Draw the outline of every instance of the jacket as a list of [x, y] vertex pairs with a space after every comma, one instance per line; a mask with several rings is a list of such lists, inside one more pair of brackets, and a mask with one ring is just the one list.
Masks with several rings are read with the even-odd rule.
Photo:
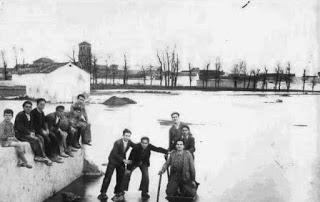
[[170, 166], [170, 179], [172, 178], [176, 178], [181, 175], [182, 179], [175, 179], [177, 180], [181, 180], [186, 183], [186, 182], [195, 181], [195, 172], [194, 161], [192, 156], [190, 152], [186, 150], [184, 150], [182, 154], [183, 156], [183, 162], [182, 169], [182, 173], [178, 173], [176, 172], [176, 168], [172, 166], [176, 160], [178, 153], [175, 149], [170, 155], [168, 159], [164, 165], [162, 169], [162, 172], [165, 172], [168, 167]]
[[194, 137], [190, 134], [187, 139], [184, 135], [183, 137], [184, 145], [184, 149], [189, 151], [192, 155], [193, 157], [195, 150], [195, 141]]
[[34, 108], [30, 113], [31, 119], [31, 125], [34, 130], [34, 131], [36, 134], [40, 134], [43, 132], [40, 130], [46, 129], [45, 122], [45, 116], [44, 112], [40, 112], [36, 109], [38, 108]]
[[58, 118], [56, 113], [54, 112], [49, 114], [45, 117], [45, 118], [47, 129], [48, 127], [49, 131], [51, 131], [55, 133], [57, 133], [60, 127], [60, 123], [61, 119], [56, 119]]
[[[165, 149], [160, 147], [155, 147], [154, 145], [150, 144], [143, 150], [143, 149], [140, 143], [137, 146], [132, 149], [130, 154], [129, 159], [130, 160], [132, 161], [132, 164], [128, 165], [128, 169], [131, 170], [131, 168], [138, 166], [141, 163], [148, 167], [150, 166], [150, 159], [151, 151], [153, 151], [165, 154], [169, 151]], [[142, 158], [142, 152], [145, 152], [145, 154]]]
[[127, 146], [125, 150], [124, 151], [124, 146], [123, 141], [124, 140], [120, 139], [116, 141], [115, 142], [111, 151], [108, 158], [109, 163], [115, 165], [115, 166], [119, 166], [123, 165], [123, 160], [126, 159], [126, 152], [128, 151], [129, 147], [133, 147], [132, 148], [136, 146], [131, 140], [129, 140]]
[[31, 124], [31, 120], [29, 121], [27, 117], [27, 116], [24, 111], [20, 111], [16, 116], [14, 124], [14, 128], [16, 137], [28, 136], [32, 132], [34, 132]]
[[169, 151], [173, 150], [175, 149], [175, 145], [174, 145], [177, 140], [182, 138], [182, 127], [185, 125], [182, 123], [181, 122], [178, 128], [177, 128], [173, 125], [169, 130]]

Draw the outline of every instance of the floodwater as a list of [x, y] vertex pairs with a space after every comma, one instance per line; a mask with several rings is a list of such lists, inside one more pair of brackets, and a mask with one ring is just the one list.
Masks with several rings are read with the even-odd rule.
[[[93, 141], [93, 147], [86, 147], [87, 157], [91, 159], [104, 170], [106, 168], [102, 164], [107, 163], [107, 157], [115, 140], [121, 137], [122, 130], [127, 127], [133, 132], [131, 140], [138, 142], [142, 136], [149, 136], [152, 144], [166, 148], [168, 144], [168, 134], [169, 126], [163, 123], [170, 119], [170, 112], [177, 111], [181, 113], [181, 120], [191, 124], [191, 130], [196, 140], [196, 147], [195, 160], [197, 179], [200, 183], [197, 202], [299, 202], [320, 201], [320, 189], [319, 126], [318, 128], [320, 95], [297, 95], [287, 96], [275, 95], [270, 93], [266, 95], [242, 92], [221, 92], [175, 91], [171, 94], [126, 93], [126, 91], [100, 91], [90, 96], [90, 104], [87, 108], [92, 127]], [[95, 202], [102, 182], [102, 178], [80, 178], [64, 190], [73, 192], [83, 197], [81, 201]], [[163, 155], [154, 152], [151, 156], [151, 165], [149, 170], [150, 180], [150, 202], [155, 202], [159, 178], [157, 174], [164, 161]], [[136, 202], [140, 201], [138, 189], [141, 175], [138, 169], [132, 175], [129, 191], [126, 198], [128, 202]], [[138, 104], [119, 107], [110, 107], [99, 104], [113, 95], [131, 98]], [[1, 101], [0, 109], [11, 107], [17, 112], [23, 101]], [[165, 174], [162, 180], [160, 201], [166, 201], [164, 193], [167, 179]], [[111, 199], [115, 180], [114, 175], [107, 194]], [[59, 194], [47, 201], [62, 201]], [[46, 112], [53, 110], [56, 105], [47, 106]], [[275, 102], [279, 98], [284, 102]]]

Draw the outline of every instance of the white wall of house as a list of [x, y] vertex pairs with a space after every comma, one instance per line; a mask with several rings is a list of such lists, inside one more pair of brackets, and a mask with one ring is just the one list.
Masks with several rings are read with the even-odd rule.
[[[234, 88], [234, 80], [230, 79], [221, 79], [219, 85], [222, 88]], [[237, 83], [237, 88], [247, 88], [248, 84], [248, 80], [244, 85], [244, 82], [240, 80], [238, 80]], [[206, 86], [206, 82], [202, 80], [197, 80], [197, 86], [199, 87]], [[215, 87], [215, 81], [214, 79], [210, 79], [209, 81], [208, 79], [208, 87]], [[249, 85], [249, 88], [253, 88], [253, 81], [251, 81]]]
[[42, 97], [53, 102], [72, 102], [77, 95], [81, 93], [90, 93], [90, 77], [88, 73], [76, 66], [70, 63], [63, 66], [50, 73], [44, 73], [26, 74], [18, 75], [14, 74], [12, 78], [13, 82], [22, 85], [26, 85], [26, 90], [27, 95], [31, 97], [36, 98]]

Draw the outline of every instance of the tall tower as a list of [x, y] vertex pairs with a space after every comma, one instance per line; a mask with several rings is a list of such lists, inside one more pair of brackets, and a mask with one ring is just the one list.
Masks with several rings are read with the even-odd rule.
[[91, 48], [91, 44], [85, 41], [84, 41], [79, 44], [79, 50], [78, 59], [81, 68], [88, 72], [91, 72], [92, 57]]

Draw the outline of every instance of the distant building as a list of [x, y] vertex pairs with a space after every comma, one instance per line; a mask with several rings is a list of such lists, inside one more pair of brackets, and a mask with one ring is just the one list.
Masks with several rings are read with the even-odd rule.
[[92, 57], [91, 48], [91, 44], [87, 42], [84, 41], [79, 44], [79, 49], [78, 58], [79, 66], [83, 69], [88, 72], [90, 72], [92, 63]]
[[193, 76], [198, 76], [200, 71], [200, 69], [198, 68], [192, 68], [191, 71], [187, 70], [183, 70], [177, 74], [180, 76], [190, 76], [190, 74], [191, 72], [191, 76], [195, 77]]
[[27, 66], [27, 68], [19, 68], [12, 76], [12, 82], [19, 85], [26, 85], [26, 94], [30, 97], [37, 98], [42, 97], [53, 102], [72, 102], [77, 95], [81, 93], [90, 93], [90, 76], [88, 73], [77, 66], [71, 63], [55, 63], [54, 61], [44, 60], [37, 60], [32, 64]]
[[0, 80], [5, 80], [5, 75], [6, 73], [6, 80], [11, 80], [12, 78], [12, 68], [6, 68], [6, 72], [5, 72], [5, 68], [0, 68]]
[[40, 58], [34, 61], [33, 60], [33, 64], [40, 66], [42, 66], [54, 63], [54, 61], [53, 60], [49, 58], [43, 57], [44, 58]]
[[218, 78], [226, 74], [225, 73], [224, 71], [210, 70], [200, 70], [199, 73], [199, 79], [202, 80], [206, 80]]

